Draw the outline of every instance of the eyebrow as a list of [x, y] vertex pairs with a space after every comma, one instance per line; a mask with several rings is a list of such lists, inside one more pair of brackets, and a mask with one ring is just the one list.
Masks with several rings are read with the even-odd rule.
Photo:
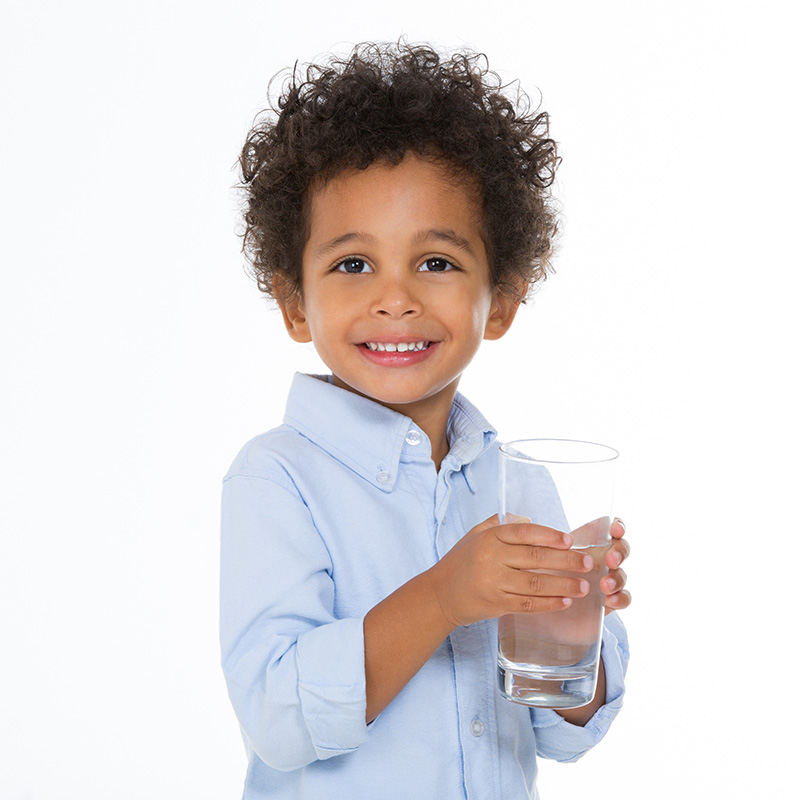
[[[412, 239], [416, 243], [421, 243], [425, 241], [443, 241], [465, 251], [474, 257], [476, 252], [468, 240], [461, 236], [451, 229], [428, 229], [417, 232]], [[318, 247], [315, 252], [316, 257], [322, 257], [343, 245], [357, 241], [369, 243], [374, 243], [377, 239], [369, 233], [354, 231], [343, 234], [328, 241]]]
[[426, 240], [443, 241], [451, 244], [460, 249], [465, 251], [474, 257], [475, 253], [474, 249], [467, 239], [459, 235], [453, 229], [430, 229], [425, 231], [421, 231], [414, 237], [416, 242], [421, 242]]
[[321, 245], [315, 252], [315, 256], [319, 258], [337, 249], [342, 245], [355, 241], [361, 241], [369, 243], [373, 243], [376, 239], [372, 235], [362, 232], [348, 232], [333, 239]]

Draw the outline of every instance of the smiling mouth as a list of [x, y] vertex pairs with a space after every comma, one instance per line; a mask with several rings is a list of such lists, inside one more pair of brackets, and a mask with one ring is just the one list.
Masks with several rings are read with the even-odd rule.
[[409, 342], [365, 342], [364, 346], [371, 351], [384, 352], [418, 352], [426, 350], [431, 345], [431, 341], [411, 341]]

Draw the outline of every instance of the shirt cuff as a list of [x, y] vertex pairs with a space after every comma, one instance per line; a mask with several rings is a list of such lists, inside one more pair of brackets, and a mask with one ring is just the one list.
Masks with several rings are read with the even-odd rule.
[[363, 619], [349, 618], [317, 627], [305, 633], [298, 639], [296, 650], [299, 696], [303, 717], [318, 758], [324, 759], [355, 750], [367, 737], [366, 715], [366, 690], [364, 656]]
[[577, 760], [602, 739], [621, 708], [624, 694], [624, 679], [629, 658], [627, 637], [623, 624], [615, 612], [605, 618], [601, 656], [604, 664], [606, 684], [606, 702], [583, 727], [572, 725], [552, 709], [531, 709], [532, 724], [536, 730], [537, 752], [544, 757], [564, 762]]

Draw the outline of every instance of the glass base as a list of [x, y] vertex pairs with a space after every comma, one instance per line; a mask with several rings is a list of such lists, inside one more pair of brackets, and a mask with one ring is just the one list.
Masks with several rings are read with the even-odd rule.
[[536, 671], [516, 671], [500, 665], [498, 669], [498, 679], [500, 691], [505, 698], [513, 702], [533, 707], [569, 709], [584, 706], [591, 702], [595, 694], [597, 674], [596, 669], [591, 672], [566, 670], [560, 673]]

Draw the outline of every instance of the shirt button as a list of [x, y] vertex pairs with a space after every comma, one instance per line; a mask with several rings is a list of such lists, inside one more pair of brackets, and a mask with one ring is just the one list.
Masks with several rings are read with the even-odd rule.
[[409, 430], [405, 437], [405, 441], [410, 445], [417, 445], [421, 442], [422, 438], [420, 433], [416, 430]]
[[474, 736], [478, 737], [482, 736], [485, 730], [485, 727], [481, 720], [475, 718], [471, 723], [470, 727], [471, 731]]
[[377, 481], [382, 484], [386, 484], [390, 481], [391, 477], [390, 473], [383, 471], [377, 474]]

